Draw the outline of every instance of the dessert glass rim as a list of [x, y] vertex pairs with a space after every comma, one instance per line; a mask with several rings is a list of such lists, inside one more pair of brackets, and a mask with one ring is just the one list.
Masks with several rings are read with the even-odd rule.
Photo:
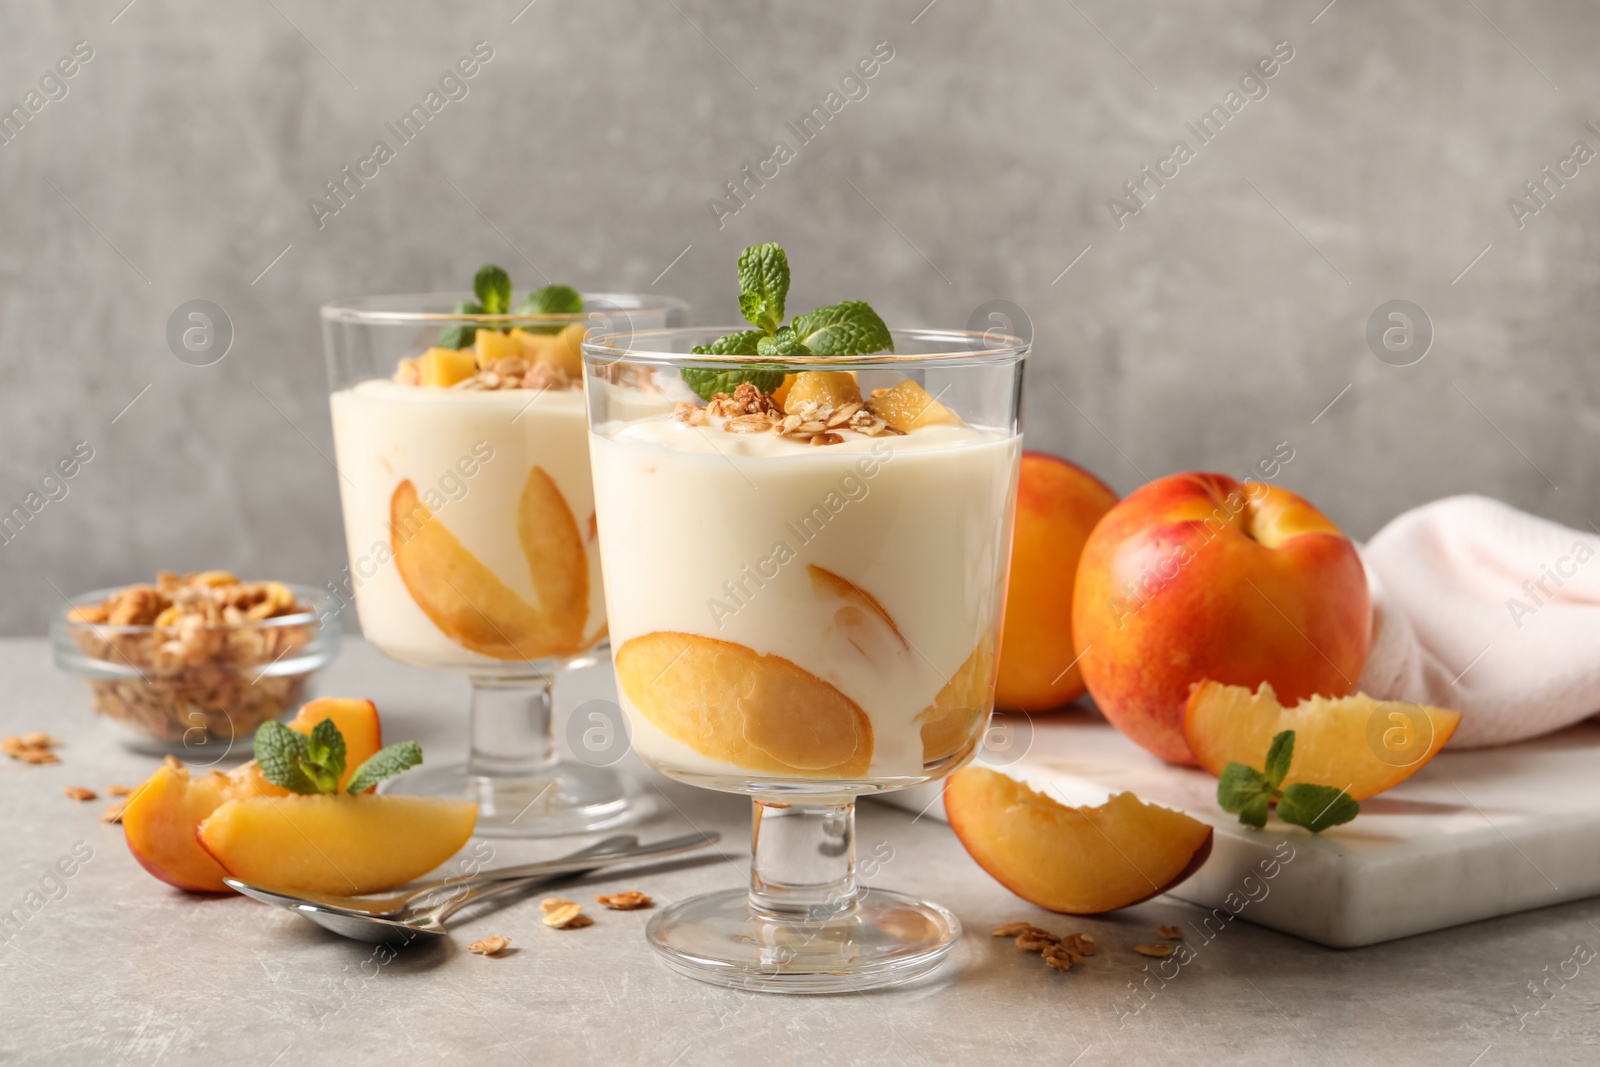
[[[96, 605], [133, 585], [150, 584], [137, 582], [112, 586], [83, 593], [69, 599], [66, 605], [55, 610], [51, 620], [53, 625], [71, 629], [81, 629], [110, 634], [140, 634], [161, 631], [178, 631], [187, 627], [176, 625], [95, 623], [68, 618], [70, 612], [81, 607]], [[215, 632], [294, 626], [321, 622], [332, 599], [323, 589], [282, 581], [283, 586], [293, 593], [297, 602], [311, 604], [310, 610], [258, 620], [199, 625], [192, 629]]]
[[[677, 311], [686, 312], [689, 305], [678, 298], [646, 294], [584, 291], [580, 293], [586, 304], [585, 311], [572, 313], [472, 313], [449, 310], [429, 310], [418, 305], [441, 304], [452, 305], [458, 301], [477, 298], [466, 290], [375, 295], [339, 300], [323, 304], [320, 309], [321, 319], [332, 322], [398, 325], [420, 323], [452, 324], [469, 323], [481, 325], [566, 324], [586, 322], [595, 313], [620, 312], [647, 314]], [[593, 301], [601, 306], [587, 307]]]
[[[598, 334], [582, 341], [584, 355], [595, 362], [629, 361], [647, 364], [678, 366], [686, 364], [725, 365], [751, 364], [848, 368], [906, 364], [935, 364], [951, 366], [1012, 363], [1023, 359], [1030, 353], [1031, 342], [1008, 334], [925, 327], [890, 327], [890, 334], [898, 341], [914, 342], [928, 351], [890, 352], [834, 356], [807, 355], [778, 358], [756, 355], [691, 353], [683, 342], [690, 338], [710, 340], [726, 334], [752, 330], [749, 323], [731, 326], [689, 326]], [[668, 344], [675, 339], [681, 343], [675, 348]]]

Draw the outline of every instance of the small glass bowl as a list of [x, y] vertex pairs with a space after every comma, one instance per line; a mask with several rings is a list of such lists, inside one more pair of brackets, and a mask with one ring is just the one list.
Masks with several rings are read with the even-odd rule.
[[299, 603], [311, 605], [308, 611], [249, 622], [192, 627], [87, 623], [67, 618], [72, 609], [101, 603], [125, 587], [102, 589], [79, 596], [51, 620], [53, 658], [60, 668], [89, 682], [95, 713], [110, 720], [130, 749], [151, 754], [172, 754], [207, 765], [223, 760], [238, 745], [247, 756], [256, 727], [296, 710], [305, 698], [310, 677], [333, 660], [341, 643], [336, 608], [328, 595], [314, 588], [284, 583]]

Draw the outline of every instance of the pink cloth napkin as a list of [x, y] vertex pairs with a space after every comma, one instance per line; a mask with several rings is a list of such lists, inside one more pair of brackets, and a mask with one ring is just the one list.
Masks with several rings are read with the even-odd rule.
[[1571, 529], [1482, 496], [1459, 496], [1439, 500], [1400, 515], [1375, 535], [1362, 551], [1374, 602], [1372, 649], [1359, 688], [1370, 696], [1447, 707], [1463, 714], [1451, 747], [1481, 747], [1525, 740], [1565, 727], [1600, 711], [1600, 535]]

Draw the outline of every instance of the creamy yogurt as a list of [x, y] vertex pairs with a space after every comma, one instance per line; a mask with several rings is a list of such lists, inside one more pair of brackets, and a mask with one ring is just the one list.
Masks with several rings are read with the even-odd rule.
[[[659, 632], [694, 634], [781, 656], [827, 682], [859, 705], [872, 724], [873, 750], [868, 780], [899, 784], [925, 778], [920, 716], [979, 646], [998, 637], [1009, 548], [1009, 523], [1021, 438], [969, 426], [929, 426], [904, 435], [867, 436], [845, 430], [843, 443], [819, 447], [766, 433], [725, 433], [719, 416], [700, 427], [658, 415], [600, 426], [590, 441], [613, 649], [638, 636]], [[708, 783], [758, 780], [764, 776], [702, 754], [656, 728], [621, 691], [637, 752], [660, 771]], [[877, 600], [904, 641], [840, 625], [840, 599], [817, 587], [811, 567], [842, 577]]]
[[391, 548], [391, 502], [398, 487], [408, 479], [437, 520], [509, 589], [532, 605], [540, 605], [516, 525], [519, 500], [532, 469], [539, 466], [555, 484], [577, 524], [584, 546], [589, 577], [589, 605], [582, 632], [598, 641], [606, 618], [595, 523], [584, 392], [578, 389], [472, 391], [413, 386], [379, 378], [334, 393], [330, 401], [345, 530], [359, 615], [365, 636], [392, 658], [423, 667], [492, 673], [505, 663], [465, 648], [439, 628], [417, 604], [394, 563]]

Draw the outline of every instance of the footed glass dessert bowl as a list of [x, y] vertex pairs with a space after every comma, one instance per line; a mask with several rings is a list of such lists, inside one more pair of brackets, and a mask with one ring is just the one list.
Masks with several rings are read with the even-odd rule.
[[333, 428], [350, 567], [334, 594], [354, 599], [366, 637], [389, 657], [410, 665], [465, 674], [472, 682], [470, 751], [466, 763], [420, 768], [386, 784], [385, 791], [468, 798], [479, 804], [477, 834], [544, 837], [616, 826], [629, 815], [630, 785], [608, 766], [614, 756], [558, 760], [552, 721], [552, 675], [594, 662], [604, 653], [607, 625], [597, 541], [579, 346], [589, 329], [611, 333], [666, 326], [682, 319], [684, 305], [671, 299], [578, 293], [564, 286], [547, 286], [528, 295], [514, 310], [505, 272], [487, 266], [478, 275], [476, 301], [463, 294], [373, 297], [322, 308]]
[[[755, 831], [750, 885], [677, 902], [654, 915], [647, 936], [669, 966], [700, 980], [758, 990], [817, 993], [858, 990], [910, 980], [935, 968], [961, 933], [949, 910], [911, 895], [859, 884], [855, 862], [855, 797], [942, 778], [972, 758], [991, 712], [1020, 446], [1017, 400], [1026, 345], [1012, 338], [933, 330], [886, 330], [873, 314], [876, 352], [843, 355], [815, 330], [804, 354], [737, 340], [725, 329], [639, 331], [585, 342], [595, 497], [619, 695], [639, 757], [678, 781], [752, 796]], [[841, 305], [797, 318], [795, 329], [843, 309]], [[669, 399], [670, 410], [651, 409], [644, 397]]]

